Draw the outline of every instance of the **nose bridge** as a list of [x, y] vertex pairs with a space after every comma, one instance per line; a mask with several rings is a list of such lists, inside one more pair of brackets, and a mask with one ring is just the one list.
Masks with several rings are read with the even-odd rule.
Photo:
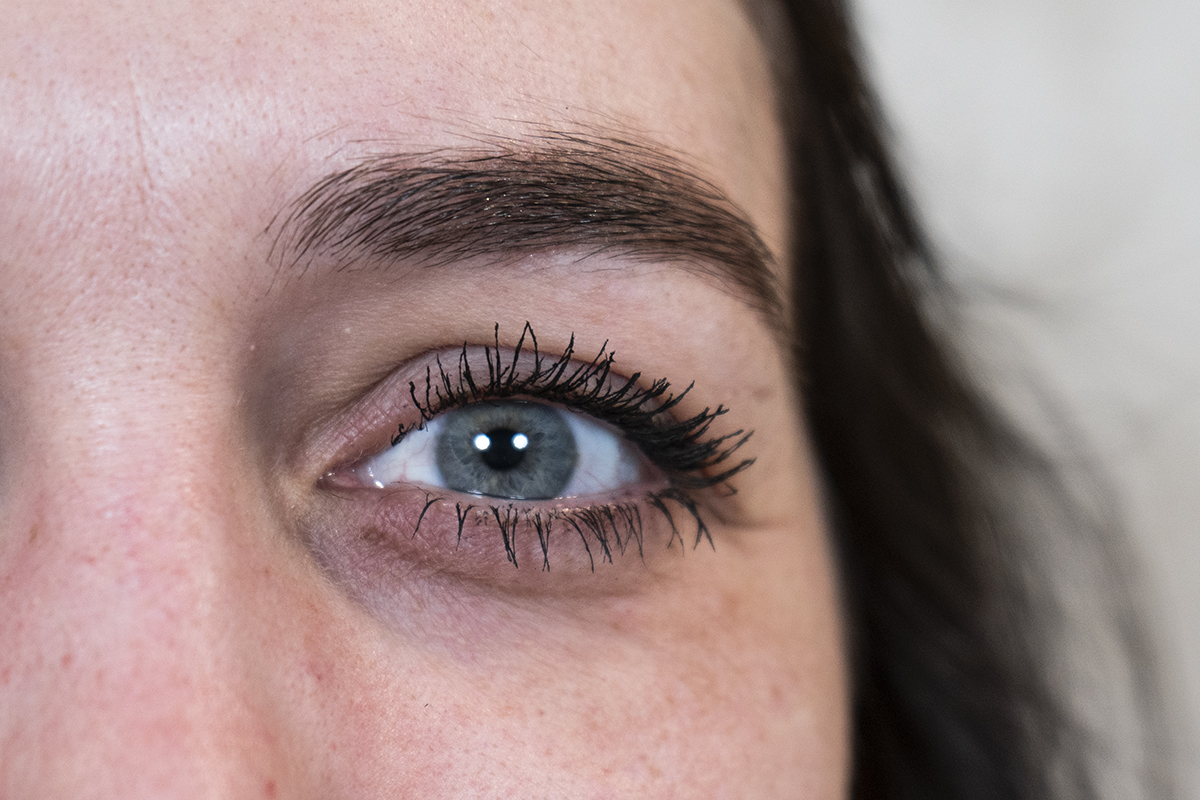
[[230, 422], [216, 404], [197, 400], [187, 384], [164, 373], [149, 376], [108, 363], [85, 377], [86, 391], [59, 391], [60, 400], [37, 418], [23, 444], [20, 484], [8, 503], [0, 536], [0, 768], [0, 796], [26, 796], [2, 791], [7, 786], [39, 787], [34, 796], [156, 797], [228, 795], [215, 787], [238, 769], [237, 743], [262, 732], [250, 705], [254, 679], [237, 610], [248, 605], [237, 600], [258, 552], [244, 532], [255, 527], [242, 517], [248, 505], [239, 493], [238, 469], [227, 463], [229, 436], [216, 433]]

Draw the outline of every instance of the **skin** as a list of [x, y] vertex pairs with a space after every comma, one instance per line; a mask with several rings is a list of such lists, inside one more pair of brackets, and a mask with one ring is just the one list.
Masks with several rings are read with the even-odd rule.
[[[425, 269], [409, 264], [334, 270], [316, 260], [302, 276], [283, 269], [272, 251], [271, 220], [313, 181], [372, 152], [419, 152], [551, 129], [618, 130], [676, 153], [734, 202], [781, 261], [786, 256], [784, 162], [765, 58], [737, 3], [704, 0], [584, 2], [87, 3], [5, 0], [0, 38], [0, 609], [0, 797], [13, 798], [844, 797], [848, 764], [847, 699], [835, 584], [811, 461], [779, 336], [731, 287], [672, 265], [557, 250]], [[372, 550], [354, 521], [357, 499], [332, 502], [321, 475], [386, 446], [408, 397], [394, 376], [442, 348], [513, 341], [529, 320], [546, 352], [558, 355], [573, 333], [583, 354], [610, 342], [620, 372], [694, 385], [679, 415], [728, 406], [714, 431], [756, 430], [746, 452], [758, 461], [732, 481], [736, 496], [698, 496], [714, 545], [672, 547], [661, 519], [646, 528], [646, 553], [585, 569], [577, 545], [563, 544], [549, 573], [526, 556], [516, 571], [483, 532], [458, 551], [443, 520], [409, 542]]]

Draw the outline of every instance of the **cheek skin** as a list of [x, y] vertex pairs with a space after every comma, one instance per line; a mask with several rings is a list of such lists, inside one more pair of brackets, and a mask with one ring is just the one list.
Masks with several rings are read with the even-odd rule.
[[[552, 796], [841, 797], [846, 759], [843, 676], [822, 523], [807, 489], [785, 525], [740, 529], [713, 523], [717, 550], [689, 550], [642, 593], [607, 603], [512, 602], [485, 596], [486, 625], [470, 602], [414, 603], [407, 615], [437, 626], [447, 642], [403, 635], [347, 598], [278, 525], [276, 512], [257, 492], [259, 467], [240, 451], [235, 398], [209, 395], [197, 403], [183, 386], [155, 415], [131, 407], [118, 441], [92, 421], [92, 449], [61, 445], [16, 455], [28, 470], [13, 496], [33, 499], [7, 521], [0, 556], [0, 638], [7, 644], [0, 656], [0, 778], [12, 797], [375, 797]], [[776, 466], [803, 487], [812, 487], [802, 456]], [[127, 375], [120, 390], [149, 388]], [[46, 445], [37, 428], [29, 438]]]
[[[326, 720], [328, 740], [308, 746], [327, 749], [340, 743], [337, 762], [374, 792], [389, 787], [429, 797], [460, 796], [464, 787], [488, 787], [488, 796], [668, 796], [671, 787], [688, 787], [689, 796], [771, 797], [776, 796], [839, 797], [843, 748], [841, 675], [828, 665], [838, 663], [836, 632], [829, 627], [830, 611], [807, 593], [829, 588], [819, 566], [798, 577], [804, 585], [787, 596], [767, 597], [747, 590], [776, 578], [723, 552], [730, 563], [684, 593], [648, 605], [645, 598], [599, 615], [565, 621], [549, 609], [513, 611], [495, 632], [496, 646], [473, 641], [454, 648], [414, 649], [380, 634], [350, 608], [338, 642], [329, 641], [330, 627], [319, 623], [310, 634], [321, 642], [303, 661], [312, 717]], [[780, 544], [798, 534], [793, 530], [758, 533], [778, 558]], [[328, 652], [376, 653], [375, 659], [336, 660]], [[388, 748], [399, 756], [385, 768], [370, 756]], [[387, 703], [363, 703], [363, 697], [387, 698]], [[314, 729], [301, 721], [296, 731]]]

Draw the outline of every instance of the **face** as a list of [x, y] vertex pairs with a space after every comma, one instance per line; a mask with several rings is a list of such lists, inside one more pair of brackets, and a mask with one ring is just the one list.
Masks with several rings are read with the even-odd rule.
[[6, 797], [842, 797], [847, 769], [846, 699], [834, 579], [774, 298], [787, 296], [784, 156], [764, 53], [734, 0], [575, 2], [110, 3], [6, 1], [0, 35], [0, 691], [0, 793]]

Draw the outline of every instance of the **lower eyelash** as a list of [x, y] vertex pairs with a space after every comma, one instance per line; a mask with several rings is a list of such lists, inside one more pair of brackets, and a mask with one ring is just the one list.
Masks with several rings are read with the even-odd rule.
[[[695, 528], [692, 550], [705, 540], [715, 551], [715, 545], [695, 500], [676, 487], [647, 492], [641, 499], [568, 508], [523, 507], [515, 503], [470, 503], [427, 492], [424, 505], [410, 536], [415, 539], [430, 509], [440, 504], [448, 507], [453, 502], [457, 526], [457, 541], [460, 545], [465, 531], [492, 528], [500, 535], [508, 561], [515, 568], [519, 568], [517, 536], [536, 535], [541, 554], [543, 571], [550, 571], [550, 549], [555, 532], [564, 531], [580, 540], [585, 549], [591, 571], [595, 572], [597, 556], [601, 563], [614, 563], [614, 554], [621, 557], [636, 547], [638, 558], [644, 560], [646, 522], [643, 517], [643, 509], [661, 516], [671, 529], [668, 548], [678, 539], [681, 550], [687, 546], [676, 515], [690, 519]], [[675, 513], [670, 510], [672, 505], [677, 506]]]

